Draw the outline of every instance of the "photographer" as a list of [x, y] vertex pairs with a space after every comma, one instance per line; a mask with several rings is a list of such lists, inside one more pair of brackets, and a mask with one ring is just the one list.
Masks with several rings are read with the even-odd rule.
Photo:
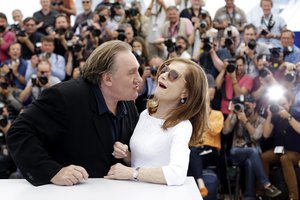
[[[82, 27], [80, 27], [82, 23], [87, 22], [87, 21], [92, 19], [93, 18], [92, 5], [92, 0], [81, 0], [83, 9], [83, 13], [81, 13], [78, 15], [76, 17], [73, 27], [73, 32], [76, 33], [78, 26], [81, 30]], [[80, 30], [79, 32], [81, 32]]]
[[225, 121], [223, 132], [223, 134], [228, 134], [233, 131], [233, 137], [232, 146], [230, 151], [230, 155], [233, 161], [239, 165], [245, 168], [245, 186], [244, 199], [255, 199], [256, 195], [255, 189], [256, 181], [257, 181], [264, 187], [265, 195], [272, 198], [279, 195], [281, 192], [276, 187], [272, 186], [268, 178], [264, 172], [262, 161], [260, 157], [260, 151], [259, 147], [258, 142], [262, 135], [263, 129], [263, 124], [265, 119], [260, 116], [255, 108], [256, 108], [256, 104], [254, 98], [249, 94], [245, 96], [243, 95], [236, 97], [234, 97], [231, 102], [230, 113]]
[[3, 74], [7, 77], [10, 84], [20, 89], [24, 89], [26, 84], [25, 75], [28, 64], [29, 63], [25, 60], [21, 58], [21, 45], [18, 43], [12, 43], [9, 48], [8, 51], [10, 58], [11, 59], [6, 60], [0, 70], [2, 75]]
[[276, 104], [272, 105], [268, 110], [268, 115], [263, 127], [263, 137], [268, 140], [264, 141], [265, 145], [271, 146], [272, 148], [262, 153], [262, 158], [265, 172], [269, 176], [269, 168], [271, 164], [277, 164], [281, 165], [285, 181], [287, 185], [290, 199], [299, 199], [297, 180], [294, 168], [294, 166], [297, 166], [300, 158], [300, 117], [299, 112], [295, 112], [292, 107], [293, 99], [288, 93], [282, 96]]
[[242, 32], [245, 24], [247, 23], [245, 12], [234, 4], [234, 0], [225, 0], [226, 5], [220, 8], [216, 11], [215, 16], [213, 20], [213, 24], [214, 28], [218, 29], [218, 37], [220, 38], [224, 34], [223, 31], [227, 28], [231, 26], [233, 26], [237, 27], [238, 31], [238, 32]]
[[58, 78], [51, 75], [51, 63], [47, 60], [42, 60], [38, 63], [37, 68], [37, 73], [31, 75], [31, 79], [27, 82], [27, 84], [25, 88], [21, 93], [19, 98], [21, 102], [23, 102], [27, 101], [31, 96], [33, 100], [36, 100], [40, 95], [43, 90], [52, 86], [60, 82], [61, 82]]
[[53, 53], [55, 48], [54, 43], [54, 38], [51, 36], [44, 36], [41, 41], [41, 54], [35, 55], [31, 57], [31, 61], [27, 63], [29, 63], [26, 71], [25, 78], [27, 82], [31, 79], [31, 74], [35, 73], [37, 69], [36, 68], [40, 58], [43, 59], [48, 59], [50, 62], [52, 67], [51, 69], [52, 75], [58, 77], [61, 81], [65, 79], [66, 70], [65, 67], [66, 67], [65, 60], [62, 56]]
[[192, 34], [194, 30], [193, 25], [189, 19], [185, 18], [180, 18], [178, 9], [174, 6], [171, 6], [167, 8], [167, 20], [163, 25], [161, 29], [161, 36], [164, 38], [175, 38], [178, 36], [183, 36], [188, 39], [189, 43], [193, 42], [192, 41]]
[[7, 25], [8, 27], [7, 18], [5, 14], [0, 12], [0, 64], [9, 58], [7, 52], [8, 49], [11, 43], [13, 43], [15, 40], [15, 34], [12, 32], [8, 30]]
[[277, 82], [274, 77], [273, 74], [269, 68], [270, 68], [271, 63], [267, 61], [266, 57], [269, 57], [266, 55], [261, 55], [261, 54], [257, 56], [256, 67], [257, 72], [258, 70], [258, 74], [253, 80], [253, 87], [251, 93], [256, 101], [256, 108], [261, 115], [265, 116], [266, 112], [265, 113], [268, 102], [268, 100], [266, 95], [267, 89], [273, 85], [275, 85]]
[[114, 39], [118, 34], [116, 30], [118, 29], [118, 25], [111, 22], [110, 15], [111, 12], [110, 11], [107, 7], [103, 6], [101, 7], [99, 7], [96, 12], [97, 14], [98, 15], [94, 15], [93, 21], [98, 25], [99, 25], [99, 29], [101, 30], [101, 39], [104, 43], [104, 41], [108, 41]]
[[67, 16], [67, 20], [70, 25], [71, 22], [70, 18], [71, 16], [72, 15], [76, 16], [76, 9], [74, 4], [74, 0], [51, 0], [51, 9], [58, 11], [59, 13], [64, 14]]
[[168, 55], [165, 57], [169, 58], [180, 57], [180, 58], [191, 59], [191, 55], [189, 54], [187, 50], [188, 50], [189, 46], [188, 42], [186, 38], [182, 36], [177, 36], [176, 41], [174, 41], [171, 39], [166, 39], [164, 40], [164, 44], [162, 48], [164, 49], [164, 55]]
[[141, 74], [142, 80], [138, 91], [139, 95], [135, 102], [135, 104], [137, 108], [139, 113], [140, 113], [145, 109], [146, 109], [147, 100], [153, 95], [157, 85], [156, 79], [156, 73], [158, 68], [164, 61], [158, 56], [152, 56], [149, 60], [148, 66], [146, 66], [143, 68], [140, 67], [139, 70]]
[[284, 19], [279, 15], [274, 15], [270, 12], [273, 6], [273, 0], [261, 0], [260, 3], [263, 12], [263, 16], [259, 17], [255, 20], [253, 24], [259, 29], [258, 33], [258, 41], [266, 44], [271, 47], [281, 47], [280, 40], [279, 42], [280, 34], [284, 29], [286, 29], [287, 25]]
[[32, 17], [28, 17], [23, 20], [25, 34], [22, 35], [18, 34], [17, 35], [18, 42], [20, 42], [21, 46], [22, 54], [22, 58], [26, 59], [30, 59], [36, 52], [36, 44], [42, 41], [41, 40], [41, 39], [43, 36], [44, 35], [39, 32], [37, 32], [37, 21]]
[[294, 43], [295, 35], [293, 31], [289, 30], [283, 30], [281, 33], [280, 37], [282, 48], [283, 55], [283, 59], [285, 62], [289, 62], [295, 64], [299, 62], [300, 62], [300, 50]]
[[40, 0], [41, 10], [38, 11], [33, 14], [33, 19], [34, 17], [37, 21], [37, 26], [38, 30], [37, 31], [45, 35], [47, 34], [46, 29], [48, 27], [54, 27], [55, 23], [55, 17], [58, 13], [59, 14], [56, 10], [52, 10], [51, 7], [51, 0]]
[[6, 143], [6, 140], [7, 132], [11, 125], [11, 120], [8, 120], [8, 113], [6, 105], [2, 102], [0, 102], [0, 179], [5, 179], [9, 178], [10, 174], [16, 170], [16, 168], [14, 162], [10, 156], [9, 153]]
[[128, 23], [132, 25], [134, 33], [135, 36], [139, 36], [144, 38], [145, 39], [147, 37], [149, 25], [149, 18], [141, 14], [141, 12], [139, 8], [136, 3], [132, 3], [130, 8], [126, 9], [125, 10], [125, 21], [124, 19], [123, 23]]
[[256, 27], [252, 24], [247, 24], [246, 26], [245, 24], [243, 35], [244, 42], [240, 44], [237, 50], [237, 55], [244, 56], [246, 61], [246, 73], [252, 77], [256, 77], [258, 74], [258, 72], [255, 67], [256, 63], [256, 56], [262, 54], [269, 55], [270, 53], [267, 45], [260, 42], [256, 42], [257, 32]]
[[230, 100], [234, 97], [241, 96], [239, 95], [244, 95], [250, 92], [252, 88], [253, 82], [252, 78], [245, 73], [245, 61], [244, 57], [239, 56], [234, 60], [226, 60], [225, 63], [225, 67], [219, 74], [216, 79], [216, 84], [218, 89], [221, 89], [222, 94], [221, 105], [221, 110], [224, 115], [228, 115], [230, 112], [229, 108]]

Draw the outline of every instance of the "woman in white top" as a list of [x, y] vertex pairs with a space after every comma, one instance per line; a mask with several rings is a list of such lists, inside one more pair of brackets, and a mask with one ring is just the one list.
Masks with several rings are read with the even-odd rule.
[[148, 101], [148, 108], [141, 113], [140, 118], [130, 141], [130, 152], [127, 145], [117, 142], [115, 143], [113, 155], [118, 159], [123, 159], [130, 167], [125, 166], [119, 163], [112, 166], [105, 178], [116, 179], [135, 180], [170, 185], [182, 185], [185, 181], [188, 167], [190, 151], [188, 145], [191, 138], [198, 137], [198, 134], [203, 132], [203, 128], [207, 126], [207, 107], [206, 98], [208, 94], [208, 89], [206, 75], [200, 66], [190, 60], [179, 58], [174, 58], [163, 63], [159, 68], [157, 74], [157, 87], [155, 91], [154, 98]]

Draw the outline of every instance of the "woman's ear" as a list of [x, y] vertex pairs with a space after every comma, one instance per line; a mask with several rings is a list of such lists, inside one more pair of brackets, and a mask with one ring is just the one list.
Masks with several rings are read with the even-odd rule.
[[186, 89], [185, 88], [182, 92], [180, 97], [183, 98], [187, 98], [188, 96], [188, 90]]

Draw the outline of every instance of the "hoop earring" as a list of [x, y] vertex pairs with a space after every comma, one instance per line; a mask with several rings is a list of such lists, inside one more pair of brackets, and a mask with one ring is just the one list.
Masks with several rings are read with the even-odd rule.
[[181, 98], [180, 102], [182, 103], [180, 104], [185, 104], [187, 100], [187, 98]]

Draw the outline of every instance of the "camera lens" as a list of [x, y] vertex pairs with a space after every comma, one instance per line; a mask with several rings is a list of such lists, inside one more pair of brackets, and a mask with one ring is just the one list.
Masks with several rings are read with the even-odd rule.
[[252, 50], [254, 50], [256, 46], [256, 40], [252, 39], [248, 42], [248, 47]]
[[280, 107], [276, 104], [272, 104], [270, 107], [270, 111], [274, 114], [278, 113], [280, 109]]
[[229, 63], [226, 69], [227, 72], [229, 73], [233, 73], [235, 71], [236, 67], [234, 63]]
[[264, 68], [260, 70], [259, 71], [259, 76], [263, 78], [265, 78], [269, 73], [270, 72], [266, 69]]

